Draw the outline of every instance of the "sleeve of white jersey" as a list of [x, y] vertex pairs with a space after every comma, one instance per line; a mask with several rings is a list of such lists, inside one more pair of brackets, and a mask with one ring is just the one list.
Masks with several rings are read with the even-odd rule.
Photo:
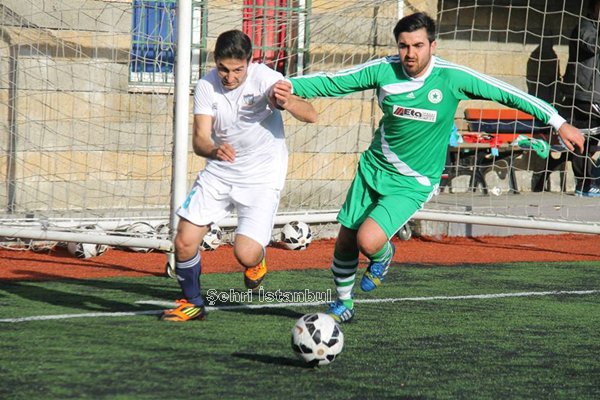
[[261, 83], [261, 91], [266, 95], [268, 95], [271, 88], [275, 83], [286, 78], [279, 72], [274, 70], [263, 64], [259, 64], [258, 67], [259, 67], [258, 72]]
[[197, 82], [194, 92], [194, 103], [193, 114], [196, 115], [200, 114], [214, 116], [213, 102], [213, 98], [214, 90], [212, 86], [207, 80], [201, 79]]

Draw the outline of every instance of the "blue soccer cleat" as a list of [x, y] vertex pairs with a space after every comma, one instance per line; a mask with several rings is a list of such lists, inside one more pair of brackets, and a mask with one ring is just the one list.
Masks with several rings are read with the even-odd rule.
[[575, 194], [575, 196], [580, 197], [600, 197], [600, 188], [596, 187], [590, 187], [588, 190], [576, 189]]
[[335, 302], [329, 304], [329, 308], [325, 313], [333, 318], [336, 322], [340, 323], [349, 321], [353, 318], [354, 314], [354, 309], [347, 308], [339, 299]]
[[387, 261], [381, 262], [372, 262], [370, 263], [361, 280], [361, 289], [366, 292], [372, 291], [382, 284], [388, 271], [389, 266], [392, 260], [395, 250], [394, 244], [390, 243], [392, 248], [391, 255]]

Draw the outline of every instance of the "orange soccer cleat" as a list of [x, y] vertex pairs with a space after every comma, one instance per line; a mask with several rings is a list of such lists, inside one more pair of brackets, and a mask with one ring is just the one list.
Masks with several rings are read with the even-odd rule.
[[160, 319], [164, 321], [179, 322], [186, 322], [192, 320], [204, 320], [206, 315], [206, 311], [204, 306], [199, 306], [189, 302], [184, 299], [176, 300], [177, 306], [176, 308], [167, 310], [164, 311]]
[[260, 286], [266, 275], [267, 271], [266, 262], [264, 257], [263, 260], [256, 266], [251, 268], [247, 268], [244, 272], [244, 281], [246, 288], [251, 289], [255, 289]]

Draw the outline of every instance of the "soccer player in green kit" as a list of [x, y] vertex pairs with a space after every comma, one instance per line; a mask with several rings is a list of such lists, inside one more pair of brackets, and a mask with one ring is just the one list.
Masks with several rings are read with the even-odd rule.
[[356, 174], [337, 218], [341, 226], [336, 242], [331, 268], [337, 292], [337, 299], [326, 312], [339, 322], [349, 321], [354, 315], [353, 290], [360, 252], [370, 259], [370, 263], [360, 282], [362, 291], [372, 291], [383, 282], [394, 253], [390, 239], [433, 195], [439, 183], [445, 162], [447, 149], [455, 115], [460, 100], [471, 99], [487, 99], [521, 110], [554, 127], [566, 147], [571, 151], [575, 146], [582, 150], [584, 139], [578, 129], [569, 124], [547, 103], [501, 81], [468, 68], [445, 61], [433, 55], [436, 46], [434, 21], [425, 13], [414, 13], [399, 20], [393, 31], [399, 54], [374, 60], [337, 73], [308, 75], [277, 82], [276, 87], [304, 98], [340, 96], [369, 89], [375, 89], [383, 115], [369, 148], [361, 155]]

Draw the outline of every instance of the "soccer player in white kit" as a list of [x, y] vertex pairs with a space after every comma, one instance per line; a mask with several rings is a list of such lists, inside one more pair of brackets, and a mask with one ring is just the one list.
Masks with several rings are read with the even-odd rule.
[[265, 247], [270, 242], [274, 220], [286, 176], [288, 155], [285, 141], [283, 122], [280, 110], [285, 110], [302, 122], [316, 122], [317, 113], [310, 103], [296, 96], [290, 96], [291, 87], [271, 87], [284, 76], [265, 65], [251, 62], [252, 46], [249, 36], [238, 30], [223, 32], [217, 39], [214, 54], [216, 67], [197, 83], [194, 93], [193, 148], [196, 155], [206, 158], [205, 168], [199, 174], [186, 199], [177, 212], [180, 218], [174, 243], [176, 260], [175, 271], [184, 298], [177, 301], [177, 308], [163, 312], [161, 320], [179, 322], [204, 319], [205, 308], [200, 286], [201, 258], [199, 247], [211, 224], [223, 219], [236, 209], [238, 220], [233, 251], [237, 260], [244, 268], [244, 283], [250, 290], [258, 287], [266, 274]]

